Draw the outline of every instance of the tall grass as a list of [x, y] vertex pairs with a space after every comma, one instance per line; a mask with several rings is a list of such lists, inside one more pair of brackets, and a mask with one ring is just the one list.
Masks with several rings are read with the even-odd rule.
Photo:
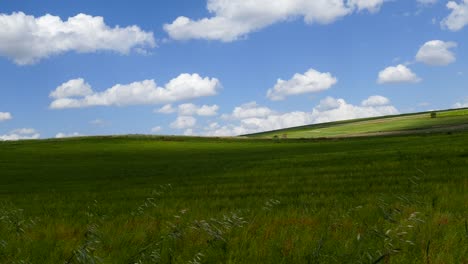
[[184, 139], [174, 141], [139, 138], [94, 138], [75, 140], [27, 142], [0, 144], [0, 263], [467, 263], [468, 230], [466, 193], [468, 169], [466, 146], [468, 134], [437, 135], [338, 140], [331, 141]]

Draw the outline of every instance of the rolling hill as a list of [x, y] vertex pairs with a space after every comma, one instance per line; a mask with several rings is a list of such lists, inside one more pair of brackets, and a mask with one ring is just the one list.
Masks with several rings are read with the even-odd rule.
[[[468, 130], [468, 108], [463, 109], [445, 110], [417, 113], [371, 118], [342, 121], [297, 127], [246, 135], [245, 136], [253, 138], [312, 138], [358, 137], [367, 136], [406, 134], [411, 134], [437, 132], [448, 132], [453, 131]], [[436, 116], [432, 116], [434, 112]]]
[[[210, 138], [147, 136], [90, 137], [9, 142], [0, 142], [0, 263], [314, 263], [467, 263], [466, 246], [468, 242], [467, 208], [468, 172], [468, 131], [456, 128], [467, 124], [466, 110], [440, 111], [435, 119], [427, 113], [330, 123], [255, 135], [251, 138]], [[282, 133], [295, 137], [338, 137], [332, 140], [310, 139], [272, 140], [272, 135]], [[380, 131], [393, 132], [412, 131], [416, 134], [353, 138]], [[434, 131], [449, 128], [451, 133]]]

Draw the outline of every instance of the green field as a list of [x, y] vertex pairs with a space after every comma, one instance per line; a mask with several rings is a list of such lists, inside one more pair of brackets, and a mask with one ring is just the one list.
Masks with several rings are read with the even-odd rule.
[[[331, 139], [274, 139], [159, 137], [96, 137], [56, 140], [0, 142], [0, 263], [448, 263], [468, 263], [468, 130], [423, 134]], [[452, 113], [445, 117], [440, 113], [440, 118], [459, 118], [466, 121], [466, 116]]]
[[261, 138], [283, 137], [292, 138], [308, 138], [361, 136], [395, 134], [410, 134], [427, 132], [461, 130], [459, 128], [468, 129], [468, 109], [461, 109], [457, 110], [436, 111], [436, 118], [431, 118], [431, 112], [382, 117], [327, 123], [286, 129], [249, 135], [250, 137]]

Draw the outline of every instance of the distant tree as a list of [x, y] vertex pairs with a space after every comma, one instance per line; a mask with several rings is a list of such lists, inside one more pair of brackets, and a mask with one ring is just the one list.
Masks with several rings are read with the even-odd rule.
[[430, 116], [432, 117], [430, 118], [437, 118], [437, 113], [435, 112], [431, 112]]

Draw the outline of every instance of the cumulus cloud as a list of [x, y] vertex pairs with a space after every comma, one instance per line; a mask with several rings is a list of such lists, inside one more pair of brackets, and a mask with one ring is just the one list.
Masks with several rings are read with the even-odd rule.
[[0, 135], [0, 141], [12, 141], [23, 140], [34, 139], [38, 139], [40, 138], [40, 134], [34, 129], [30, 128], [23, 128], [21, 129], [17, 129], [12, 131], [8, 134], [4, 135]]
[[359, 11], [367, 10], [372, 13], [379, 11], [385, 0], [349, 0], [348, 3], [349, 6], [358, 10]]
[[216, 116], [219, 109], [219, 105], [210, 105], [212, 106], [207, 105], [199, 106], [192, 104], [181, 104], [183, 105], [179, 105], [179, 111], [180, 115], [189, 115], [210, 116]]
[[190, 129], [186, 129], [184, 132], [184, 135], [187, 136], [191, 136], [195, 135], [195, 133], [193, 129], [192, 128], [188, 128]]
[[152, 133], [157, 133], [161, 131], [162, 129], [162, 127], [160, 126], [155, 126], [157, 127], [153, 127], [151, 130]]
[[163, 87], [158, 87], [154, 80], [146, 80], [124, 85], [118, 84], [102, 92], [96, 92], [91, 90], [91, 93], [77, 98], [61, 93], [64, 89], [70, 83], [81, 83], [81, 79], [72, 80], [58, 87], [51, 93], [51, 97], [55, 99], [49, 106], [53, 109], [78, 108], [97, 106], [122, 106], [133, 105], [156, 104], [173, 102], [201, 97], [215, 95], [221, 86], [220, 82], [215, 78], [202, 77], [197, 74], [180, 74], [177, 78], [173, 79]]
[[455, 55], [450, 49], [457, 47], [457, 43], [453, 42], [446, 42], [439, 40], [433, 40], [425, 43], [419, 50], [416, 56], [416, 60], [425, 64], [435, 66], [444, 66], [452, 63], [456, 61]]
[[13, 118], [11, 114], [12, 113], [6, 112], [0, 112], [0, 122], [10, 120]]
[[309, 112], [297, 111], [285, 113], [279, 113], [275, 112], [269, 115], [253, 117], [246, 117], [235, 122], [220, 126], [217, 122], [210, 124], [210, 128], [206, 129], [205, 134], [209, 136], [232, 136], [280, 129], [311, 124], [359, 118], [398, 114], [398, 110], [390, 104], [390, 100], [381, 96], [371, 96], [362, 102], [361, 105], [353, 105], [348, 103], [343, 99], [337, 99], [332, 97], [328, 97], [323, 100]]
[[468, 108], [468, 99], [466, 99], [462, 102], [458, 102], [456, 103], [451, 107], [456, 108]]
[[468, 23], [468, 0], [463, 0], [458, 3], [455, 1], [450, 1], [446, 4], [447, 8], [451, 10], [451, 12], [448, 17], [447, 17], [441, 21], [441, 25], [442, 27], [452, 31], [458, 31], [464, 28]]
[[319, 105], [318, 105], [313, 109], [315, 109], [320, 112], [325, 112], [330, 110], [339, 108], [340, 106], [340, 101], [332, 97], [326, 97], [320, 101]]
[[312, 114], [315, 123], [334, 122], [332, 121], [346, 120], [360, 118], [364, 118], [377, 116], [392, 115], [400, 113], [394, 106], [390, 105], [390, 100], [384, 97], [380, 96], [372, 96], [362, 102], [361, 105], [353, 105], [348, 103], [343, 99], [338, 99], [330, 98], [335, 101], [335, 107], [329, 108], [323, 111], [320, 110], [320, 106], [324, 101], [321, 102], [319, 106], [313, 109]]
[[221, 127], [218, 122], [213, 122], [204, 127], [204, 130], [207, 131], [212, 131], [217, 129]]
[[56, 99], [71, 97], [83, 97], [89, 95], [91, 95], [93, 92], [90, 85], [87, 83], [85, 83], [84, 79], [80, 78], [76, 79], [70, 80], [69, 81], [64, 83], [58, 87], [52, 92], [51, 92], [49, 96]]
[[371, 96], [367, 99], [362, 102], [362, 106], [368, 107], [377, 106], [388, 105], [390, 102], [388, 98], [382, 96], [376, 95], [375, 96]]
[[20, 65], [34, 64], [42, 59], [67, 52], [74, 51], [80, 53], [90, 53], [98, 51], [111, 51], [123, 54], [127, 54], [134, 49], [140, 49], [151, 48], [155, 46], [155, 40], [152, 32], [147, 32], [143, 31], [137, 26], [120, 27], [118, 26], [112, 28], [105, 24], [103, 17], [79, 14], [64, 21], [59, 17], [48, 14], [38, 17], [27, 15], [21, 12], [17, 12], [10, 14], [0, 14], [0, 55], [8, 58]]
[[295, 74], [290, 80], [286, 80], [278, 79], [276, 85], [272, 88], [267, 91], [267, 97], [270, 99], [275, 101], [280, 100], [284, 100], [287, 96], [303, 94], [308, 93], [314, 93], [326, 90], [330, 88], [337, 83], [337, 79], [329, 72], [325, 73], [318, 72], [318, 70], [310, 69], [303, 74]]
[[318, 23], [321, 24], [329, 24], [339, 19], [356, 11], [367, 10], [374, 12], [378, 11], [385, 0], [316, 0], [312, 1], [304, 0], [278, 0], [274, 1], [266, 0], [247, 1], [243, 0], [207, 0], [207, 9], [213, 16], [197, 20], [193, 20], [184, 16], [180, 16], [171, 23], [164, 25], [164, 29], [172, 39], [179, 40], [197, 39], [218, 40], [225, 42], [229, 42], [237, 40], [251, 33], [262, 29], [276, 23], [297, 18], [303, 18], [306, 24]]
[[76, 132], [72, 133], [65, 133], [59, 132], [61, 133], [56, 134], [55, 138], [61, 139], [59, 138], [65, 138], [78, 137], [82, 136], [81, 134]]
[[230, 118], [239, 120], [249, 118], [254, 118], [256, 117], [263, 118], [273, 114], [275, 112], [274, 111], [267, 107], [261, 106], [259, 105], [254, 101], [235, 107], [231, 115], [224, 115], [225, 118]]
[[195, 118], [191, 116], [179, 116], [175, 121], [170, 124], [170, 127], [176, 129], [186, 129], [191, 128], [195, 126], [197, 122], [196, 118]]
[[194, 104], [190, 103], [186, 103], [188, 104], [182, 104], [175, 108], [170, 104], [165, 105], [159, 109], [155, 110], [156, 113], [170, 114], [173, 113], [178, 112], [179, 115], [184, 116], [191, 116], [195, 115], [202, 116], [216, 116], [219, 109], [219, 105], [206, 105], [198, 106]]
[[380, 72], [379, 73], [377, 82], [380, 84], [404, 83], [416, 83], [421, 81], [421, 79], [406, 66], [401, 64], [398, 64], [400, 65], [389, 67], [388, 67]]
[[174, 113], [178, 110], [174, 108], [173, 108], [172, 104], [167, 104], [165, 105], [159, 109], [155, 110], [156, 113], [169, 114]]

